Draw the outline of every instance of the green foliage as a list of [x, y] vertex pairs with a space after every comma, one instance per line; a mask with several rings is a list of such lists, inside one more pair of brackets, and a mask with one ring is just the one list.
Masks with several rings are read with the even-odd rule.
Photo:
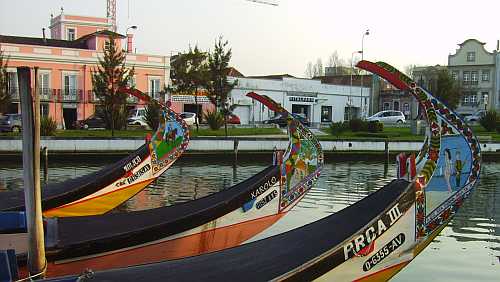
[[56, 132], [57, 126], [56, 122], [51, 118], [49, 117], [42, 117], [40, 121], [40, 135], [43, 136], [55, 136]]
[[495, 131], [496, 127], [497, 127], [496, 123], [499, 118], [496, 112], [494, 111], [487, 111], [487, 112], [484, 117], [482, 117], [479, 121], [480, 125], [487, 131]]
[[340, 136], [342, 132], [346, 131], [348, 128], [348, 124], [344, 122], [333, 122], [330, 126], [330, 130], [331, 134], [336, 136]]
[[224, 115], [221, 113], [215, 110], [213, 111], [207, 111], [204, 115], [204, 117], [208, 124], [211, 130], [217, 130], [221, 128], [224, 123]]
[[157, 131], [160, 121], [161, 108], [159, 104], [155, 102], [151, 102], [149, 103], [148, 103], [145, 109], [145, 116], [144, 118], [146, 122], [153, 131]]
[[126, 127], [128, 113], [126, 105], [127, 94], [118, 92], [119, 87], [125, 87], [134, 74], [134, 68], [130, 69], [125, 67], [125, 62], [126, 54], [116, 46], [115, 37], [109, 37], [109, 44], [105, 45], [103, 58], [99, 58], [99, 64], [97, 70], [93, 70], [92, 78], [93, 90], [100, 101], [103, 109], [102, 116], [106, 124], [106, 128], [111, 130], [113, 137], [115, 129], [119, 130]]
[[229, 83], [227, 76], [230, 61], [232, 54], [232, 49], [225, 51], [229, 41], [223, 41], [222, 35], [215, 43], [213, 52], [208, 55], [208, 63], [209, 79], [206, 88], [207, 88], [209, 97], [213, 104], [219, 108], [225, 108], [229, 93], [237, 83]]
[[371, 122], [367, 122], [367, 131], [373, 133], [382, 132], [384, 128], [383, 123], [376, 121], [369, 121]]
[[9, 107], [10, 101], [10, 97], [8, 89], [8, 79], [7, 66], [8, 60], [4, 55], [2, 51], [0, 49], [0, 113], [6, 112], [7, 108]]
[[367, 131], [367, 126], [368, 128], [367, 122], [357, 118], [356, 118], [349, 120], [349, 128], [350, 128], [352, 132]]
[[497, 133], [499, 133], [500, 135], [500, 117], [498, 117], [496, 123], [496, 129]]
[[455, 109], [459, 103], [462, 93], [458, 84], [451, 76], [447, 70], [439, 70], [437, 80], [436, 90], [432, 90], [435, 97], [452, 109]]

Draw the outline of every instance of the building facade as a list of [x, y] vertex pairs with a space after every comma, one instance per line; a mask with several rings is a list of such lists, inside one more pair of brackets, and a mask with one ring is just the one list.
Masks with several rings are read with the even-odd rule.
[[458, 113], [466, 115], [471, 114], [480, 109], [498, 109], [499, 105], [499, 82], [500, 82], [498, 50], [491, 52], [487, 51], [484, 46], [486, 44], [475, 39], [469, 39], [461, 43], [455, 53], [448, 56], [448, 68], [453, 78], [457, 80], [462, 92], [462, 98], [457, 109]]
[[332, 122], [348, 120], [353, 117], [359, 117], [361, 110], [359, 109], [367, 108], [370, 103], [370, 88], [366, 87], [338, 85], [323, 83], [319, 80], [297, 78], [287, 75], [282, 76], [254, 77], [230, 77], [232, 81], [237, 81], [237, 84], [230, 94], [230, 103], [236, 106], [234, 113], [239, 116], [242, 124], [260, 123], [265, 120], [274, 117], [275, 113], [245, 95], [252, 91], [262, 95], [266, 95], [273, 99], [280, 104], [291, 113], [301, 114], [307, 117], [313, 126], [328, 125]]
[[[0, 48], [8, 59], [9, 87], [12, 105], [9, 112], [20, 112], [16, 67], [20, 66], [39, 67], [39, 77], [41, 108], [42, 114], [55, 120], [59, 128], [71, 128], [75, 121], [84, 119], [94, 114], [96, 107], [99, 103], [92, 91], [92, 73], [97, 67], [99, 58], [103, 57], [103, 49], [106, 43], [113, 37], [118, 47], [122, 48], [125, 36], [110, 31], [112, 24], [110, 20], [106, 18], [66, 15], [62, 12], [50, 21], [50, 39], [43, 36], [39, 38], [0, 35]], [[165, 84], [169, 82], [170, 70], [170, 58], [166, 56], [132, 53], [132, 37], [128, 36], [126, 60], [125, 66], [129, 68], [135, 67], [135, 74], [131, 83], [138, 89], [156, 98], [160, 98], [159, 93]], [[138, 101], [131, 97], [128, 101], [130, 107], [134, 107]]]

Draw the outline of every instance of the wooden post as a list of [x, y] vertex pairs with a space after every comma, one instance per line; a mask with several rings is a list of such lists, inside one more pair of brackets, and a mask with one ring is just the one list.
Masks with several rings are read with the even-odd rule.
[[240, 139], [235, 138], [233, 141], [233, 146], [234, 150], [233, 148], [234, 154], [234, 162], [237, 163], [238, 154], [239, 140]]
[[385, 152], [386, 160], [385, 160], [388, 164], [389, 160], [389, 143], [387, 139], [385, 141]]
[[41, 202], [40, 171], [40, 105], [38, 89], [38, 68], [35, 68], [35, 85], [34, 106], [31, 85], [31, 70], [27, 67], [18, 67], [17, 70], [21, 104], [22, 120], [23, 152], [23, 171], [25, 202], [29, 242], [28, 259], [28, 269], [31, 276], [42, 277], [46, 267]]
[[43, 171], [44, 173], [44, 181], [47, 182], [48, 180], [48, 147], [44, 147], [42, 148], [42, 152], [44, 163]]

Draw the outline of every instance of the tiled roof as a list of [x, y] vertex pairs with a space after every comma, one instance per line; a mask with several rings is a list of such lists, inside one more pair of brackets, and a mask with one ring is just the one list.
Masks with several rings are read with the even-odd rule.
[[66, 40], [48, 39], [30, 37], [10, 36], [0, 35], [0, 43], [8, 43], [17, 44], [34, 45], [52, 47], [72, 48], [83, 49], [87, 49], [87, 46], [84, 41], [77, 41], [79, 40], [71, 41]]
[[109, 36], [113, 36], [117, 38], [125, 38], [125, 36], [111, 31], [106, 30], [102, 30], [81, 37], [73, 41], [65, 40], [29, 37], [13, 36], [0, 35], [0, 43], [23, 44], [28, 45], [32, 45], [52, 47], [72, 48], [81, 49], [88, 49], [86, 42], [91, 37], [100, 35]]
[[267, 79], [270, 79], [281, 80], [285, 77], [290, 78], [295, 78], [297, 77], [287, 74], [280, 74], [278, 75], [273, 75], [255, 76], [246, 76], [249, 78]]

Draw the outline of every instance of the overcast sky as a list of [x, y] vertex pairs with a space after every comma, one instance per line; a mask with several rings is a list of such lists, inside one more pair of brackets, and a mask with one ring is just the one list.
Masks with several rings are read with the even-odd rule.
[[[137, 25], [135, 33], [135, 46], [138, 52], [167, 55], [186, 50], [190, 44], [198, 46], [205, 50], [213, 48], [214, 40], [221, 34], [227, 39], [233, 51], [232, 65], [245, 75], [290, 74], [303, 77], [308, 62], [320, 57], [325, 65], [329, 55], [335, 50], [346, 59], [350, 59], [352, 52], [360, 49], [363, 31], [370, 28], [370, 35], [365, 37], [364, 43], [365, 59], [385, 61], [403, 69], [408, 64], [425, 65], [446, 64], [448, 54], [456, 52], [457, 44], [469, 38], [475, 38], [486, 43], [486, 50], [493, 51], [500, 36], [499, 20], [500, 0], [455, 1], [447, 0], [422, 0], [416, 1], [394, 0], [280, 0], [277, 7], [253, 3], [242, 0], [117, 0], [118, 32], [125, 33], [126, 26]], [[35, 36], [40, 37], [42, 27], [48, 27], [51, 13], [58, 15], [62, 5], [66, 14], [106, 17], [106, 0], [0, 0], [0, 35]]]

